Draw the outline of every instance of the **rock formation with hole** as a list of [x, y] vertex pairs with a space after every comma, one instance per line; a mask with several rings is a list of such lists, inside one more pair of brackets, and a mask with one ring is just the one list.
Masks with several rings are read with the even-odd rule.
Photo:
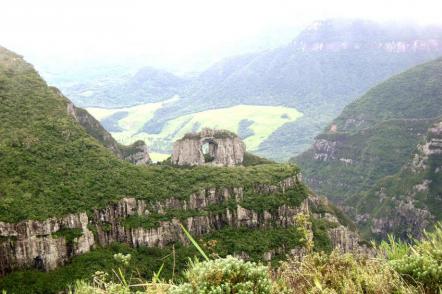
[[181, 139], [175, 142], [173, 150], [172, 163], [178, 165], [204, 165], [233, 166], [242, 164], [246, 147], [242, 140], [235, 134], [226, 130], [215, 130], [206, 128], [198, 133], [188, 133]]

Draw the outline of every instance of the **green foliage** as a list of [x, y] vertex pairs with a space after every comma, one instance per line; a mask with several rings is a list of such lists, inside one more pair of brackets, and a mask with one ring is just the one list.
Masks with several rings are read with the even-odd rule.
[[[133, 283], [140, 284], [135, 278], [150, 280], [158, 269], [164, 264], [161, 276], [164, 279], [182, 280], [181, 272], [186, 269], [189, 257], [200, 255], [194, 246], [185, 246], [178, 244], [166, 246], [165, 248], [149, 248], [142, 246], [135, 249], [125, 244], [114, 243], [105, 248], [98, 248], [92, 251], [73, 258], [71, 262], [64, 266], [49, 272], [41, 272], [34, 270], [27, 270], [15, 271], [0, 279], [0, 289], [7, 289], [8, 293], [23, 294], [39, 293], [44, 294], [57, 293], [66, 288], [66, 285], [73, 285], [76, 280], [90, 281], [90, 277], [97, 271], [110, 272], [122, 264], [115, 259], [114, 255], [119, 253], [123, 256], [131, 255], [129, 264], [125, 270], [129, 280], [134, 277]], [[203, 236], [198, 241], [204, 251], [212, 257], [225, 257], [230, 254], [245, 252], [254, 261], [261, 261], [264, 253], [276, 249], [273, 259], [274, 264], [279, 260], [283, 260], [288, 249], [301, 245], [299, 232], [294, 228], [286, 229], [282, 228], [254, 229], [241, 228], [237, 229], [228, 227]], [[118, 282], [118, 279], [112, 279], [108, 282]], [[278, 248], [284, 249], [278, 252]]]
[[245, 208], [259, 212], [268, 211], [274, 211], [278, 209], [282, 205], [286, 204], [293, 207], [298, 207], [308, 196], [308, 188], [300, 182], [293, 187], [283, 192], [275, 193], [276, 192], [271, 193], [259, 194], [249, 190], [246, 190], [244, 194], [244, 198], [241, 202], [240, 205]]
[[333, 248], [329, 235], [327, 231], [330, 228], [334, 226], [334, 224], [331, 224], [325, 220], [312, 219], [312, 226], [314, 245], [314, 251], [321, 252], [327, 252], [327, 253], [331, 252]]
[[191, 241], [192, 245], [196, 248], [203, 258], [207, 261], [209, 261], [209, 259], [204, 251], [199, 245], [196, 241], [187, 230], [184, 226], [180, 224], [180, 226], [183, 231], [188, 239]]
[[[428, 139], [427, 132], [442, 116], [442, 58], [437, 60], [421, 65], [393, 77], [370, 90], [363, 96], [347, 106], [333, 123], [333, 131], [329, 128], [316, 138], [324, 145], [322, 150], [318, 150], [319, 144], [294, 159], [302, 169], [309, 185], [318, 193], [326, 196], [335, 202], [354, 208], [353, 213], [358, 215], [365, 214], [378, 218], [393, 215], [399, 201], [409, 202], [410, 198], [417, 208], [429, 210], [437, 220], [442, 218], [442, 202], [439, 197], [441, 189], [440, 176], [435, 172], [440, 165], [442, 157], [429, 156], [426, 170], [416, 170], [413, 166], [413, 158], [419, 154], [417, 147]], [[407, 238], [409, 234], [416, 235], [416, 227], [396, 218], [393, 223], [400, 224], [391, 228], [391, 232], [403, 238]], [[416, 191], [415, 186], [427, 180], [432, 181], [427, 191]], [[370, 228], [372, 224], [368, 221], [363, 227], [365, 235], [372, 237]], [[318, 159], [318, 153], [328, 153], [328, 159]], [[384, 235], [374, 237], [386, 237]]]
[[442, 289], [442, 223], [437, 223], [433, 232], [425, 232], [425, 237], [421, 240], [417, 240], [411, 245], [398, 241], [390, 236], [389, 243], [384, 241], [380, 245], [380, 251], [385, 253], [392, 267], [408, 281], [417, 285], [422, 286], [426, 289], [428, 293], [440, 293]]
[[120, 160], [87, 133], [67, 112], [67, 106], [65, 98], [46, 85], [33, 68], [12, 52], [0, 49], [0, 119], [1, 123], [0, 134], [0, 221], [15, 222], [27, 219], [43, 220], [48, 218], [81, 211], [89, 212], [96, 208], [102, 208], [124, 197], [133, 197], [150, 201], [155, 201], [172, 197], [184, 198], [203, 188], [214, 187], [250, 187], [257, 183], [275, 184], [283, 179], [298, 173], [298, 168], [290, 165], [264, 165], [251, 167], [223, 168], [208, 167], [176, 168], [165, 166], [153, 166], [145, 167], [135, 166]]
[[211, 162], [216, 158], [208, 153], [207, 153], [203, 155], [204, 157], [204, 162], [207, 163]]
[[201, 262], [196, 261], [191, 263], [190, 267], [184, 274], [185, 282], [171, 290], [170, 293], [178, 294], [205, 293], [209, 294], [222, 293], [228, 293], [261, 294], [271, 293], [272, 287], [272, 282], [268, 274], [268, 268], [264, 266], [256, 264], [252, 262], [246, 262], [231, 256], [225, 258]]
[[364, 293], [368, 294], [389, 293], [420, 293], [417, 289], [412, 286], [406, 284], [399, 275], [384, 260], [371, 258], [353, 253], [343, 254], [337, 250], [330, 253], [312, 253], [299, 260], [294, 258], [284, 262], [278, 270], [277, 276], [285, 286], [288, 293], [315, 293], [319, 294], [328, 293]]
[[343, 211], [339, 209], [331, 203], [325, 198], [323, 198], [324, 200], [321, 199], [319, 203], [317, 205], [313, 205], [309, 206], [310, 211], [313, 213], [319, 214], [323, 214], [328, 213], [335, 216], [338, 219], [339, 223], [343, 225], [351, 230], [355, 231], [356, 230], [356, 226], [352, 221]]
[[[362, 130], [355, 133], [322, 134], [316, 138], [326, 140], [332, 144], [336, 142], [334, 154], [334, 159], [324, 160], [315, 160], [313, 148], [295, 159], [296, 163], [300, 166], [309, 183], [316, 192], [334, 201], [345, 201], [351, 203], [356, 202], [380, 180], [386, 176], [396, 173], [410, 158], [417, 145], [428, 128], [434, 120], [424, 120], [410, 121], [392, 120], [394, 121], [380, 122], [371, 128]], [[351, 159], [353, 163], [347, 164], [338, 158]]]
[[[74, 285], [76, 280], [91, 281], [91, 277], [98, 271], [110, 273], [122, 265], [120, 261], [115, 259], [114, 255], [120, 253], [125, 256], [130, 255], [129, 265], [125, 269], [125, 273], [129, 280], [133, 277], [135, 283], [140, 283], [134, 278], [139, 278], [147, 280], [151, 279], [155, 271], [159, 269], [164, 262], [164, 268], [162, 274], [165, 278], [169, 279], [173, 277], [173, 272], [177, 277], [186, 267], [189, 256], [193, 256], [197, 254], [196, 250], [192, 247], [176, 245], [174, 252], [171, 245], [163, 249], [157, 248], [149, 248], [141, 246], [137, 249], [131, 248], [130, 245], [114, 243], [105, 248], [99, 248], [79, 256], [74, 257], [71, 262], [62, 267], [49, 272], [42, 272], [35, 270], [26, 270], [16, 271], [0, 278], [0, 289], [6, 289], [7, 293], [22, 294], [47, 294], [58, 293], [64, 289], [69, 285]], [[117, 278], [111, 280], [117, 282]]]
[[219, 256], [224, 257], [231, 254], [238, 254], [245, 253], [252, 261], [259, 261], [263, 259], [263, 256], [266, 252], [274, 250], [273, 262], [284, 259], [288, 250], [294, 248], [303, 244], [301, 240], [302, 236], [294, 226], [290, 228], [277, 228], [257, 229], [253, 230], [246, 228], [225, 228], [209, 234], [202, 239], [205, 251], [211, 253], [212, 256]]
[[66, 241], [71, 243], [77, 238], [81, 237], [83, 234], [82, 229], [80, 228], [63, 228], [54, 233], [52, 233], [52, 237], [57, 238], [61, 237], [65, 238]]
[[243, 165], [246, 166], [252, 166], [262, 164], [269, 164], [274, 163], [274, 161], [266, 159], [267, 158], [260, 157], [249, 152], [245, 152], [243, 161]]
[[294, 222], [295, 220], [295, 224], [296, 230], [300, 237], [299, 240], [300, 244], [308, 251], [306, 252], [311, 252], [314, 246], [314, 242], [313, 238], [314, 236], [312, 232], [312, 223], [309, 215], [308, 215], [304, 213], [300, 213], [295, 216]]

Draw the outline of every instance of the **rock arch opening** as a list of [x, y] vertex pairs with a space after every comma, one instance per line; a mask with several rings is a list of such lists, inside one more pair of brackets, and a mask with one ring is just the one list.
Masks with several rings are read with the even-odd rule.
[[202, 142], [201, 149], [204, 159], [205, 164], [206, 163], [209, 163], [214, 161], [216, 156], [216, 152], [218, 147], [217, 143], [212, 140], [208, 139]]

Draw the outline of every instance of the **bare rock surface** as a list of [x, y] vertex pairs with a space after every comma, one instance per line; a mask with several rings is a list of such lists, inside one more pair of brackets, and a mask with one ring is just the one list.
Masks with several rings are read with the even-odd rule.
[[198, 133], [191, 133], [187, 134], [181, 139], [174, 143], [172, 159], [173, 164], [180, 165], [202, 165], [206, 164], [222, 166], [233, 166], [242, 164], [246, 147], [240, 138], [234, 133], [224, 130], [215, 130], [207, 128]]

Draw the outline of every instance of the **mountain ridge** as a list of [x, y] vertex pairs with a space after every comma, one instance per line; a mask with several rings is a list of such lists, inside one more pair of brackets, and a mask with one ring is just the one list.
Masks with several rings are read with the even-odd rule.
[[[317, 136], [313, 147], [291, 160], [302, 167], [307, 181], [318, 193], [326, 195], [334, 202], [343, 205], [363, 229], [367, 236], [385, 237], [390, 231], [403, 238], [420, 237], [422, 232], [441, 217], [425, 199], [435, 199], [433, 205], [438, 207], [440, 198], [438, 182], [434, 180], [438, 168], [442, 163], [438, 156], [421, 150], [432, 132], [437, 134], [438, 125], [442, 116], [442, 58], [415, 67], [389, 79], [370, 90], [360, 98], [346, 107], [341, 114], [327, 128], [324, 132]], [[412, 167], [415, 157], [428, 157], [434, 166], [421, 171], [405, 172]], [[392, 202], [398, 207], [402, 207], [401, 214], [393, 214]], [[437, 136], [435, 135], [434, 149], [437, 154]], [[408, 192], [399, 187], [410, 187]], [[422, 188], [413, 188], [410, 182], [415, 185]], [[410, 180], [407, 184], [401, 177]], [[334, 177], [326, 176], [334, 173]], [[420, 189], [419, 193], [412, 191]], [[391, 216], [386, 220], [385, 215]]]
[[[146, 122], [139, 131], [154, 135], [160, 134], [167, 123], [179, 117], [203, 111], [245, 104], [250, 105], [281, 106], [296, 108], [305, 115], [300, 119], [281, 126], [271, 135], [260, 143], [257, 154], [282, 161], [307, 149], [313, 140], [332, 119], [336, 117], [345, 106], [370, 88], [393, 75], [418, 64], [442, 56], [442, 28], [436, 27], [429, 29], [416, 26], [388, 25], [369, 21], [353, 20], [345, 21], [329, 20], [312, 25], [315, 29], [307, 28], [290, 44], [274, 49], [225, 59], [214, 65], [187, 83], [179, 94], [180, 99], [156, 110], [154, 116]], [[330, 37], [324, 39], [324, 34]]]

